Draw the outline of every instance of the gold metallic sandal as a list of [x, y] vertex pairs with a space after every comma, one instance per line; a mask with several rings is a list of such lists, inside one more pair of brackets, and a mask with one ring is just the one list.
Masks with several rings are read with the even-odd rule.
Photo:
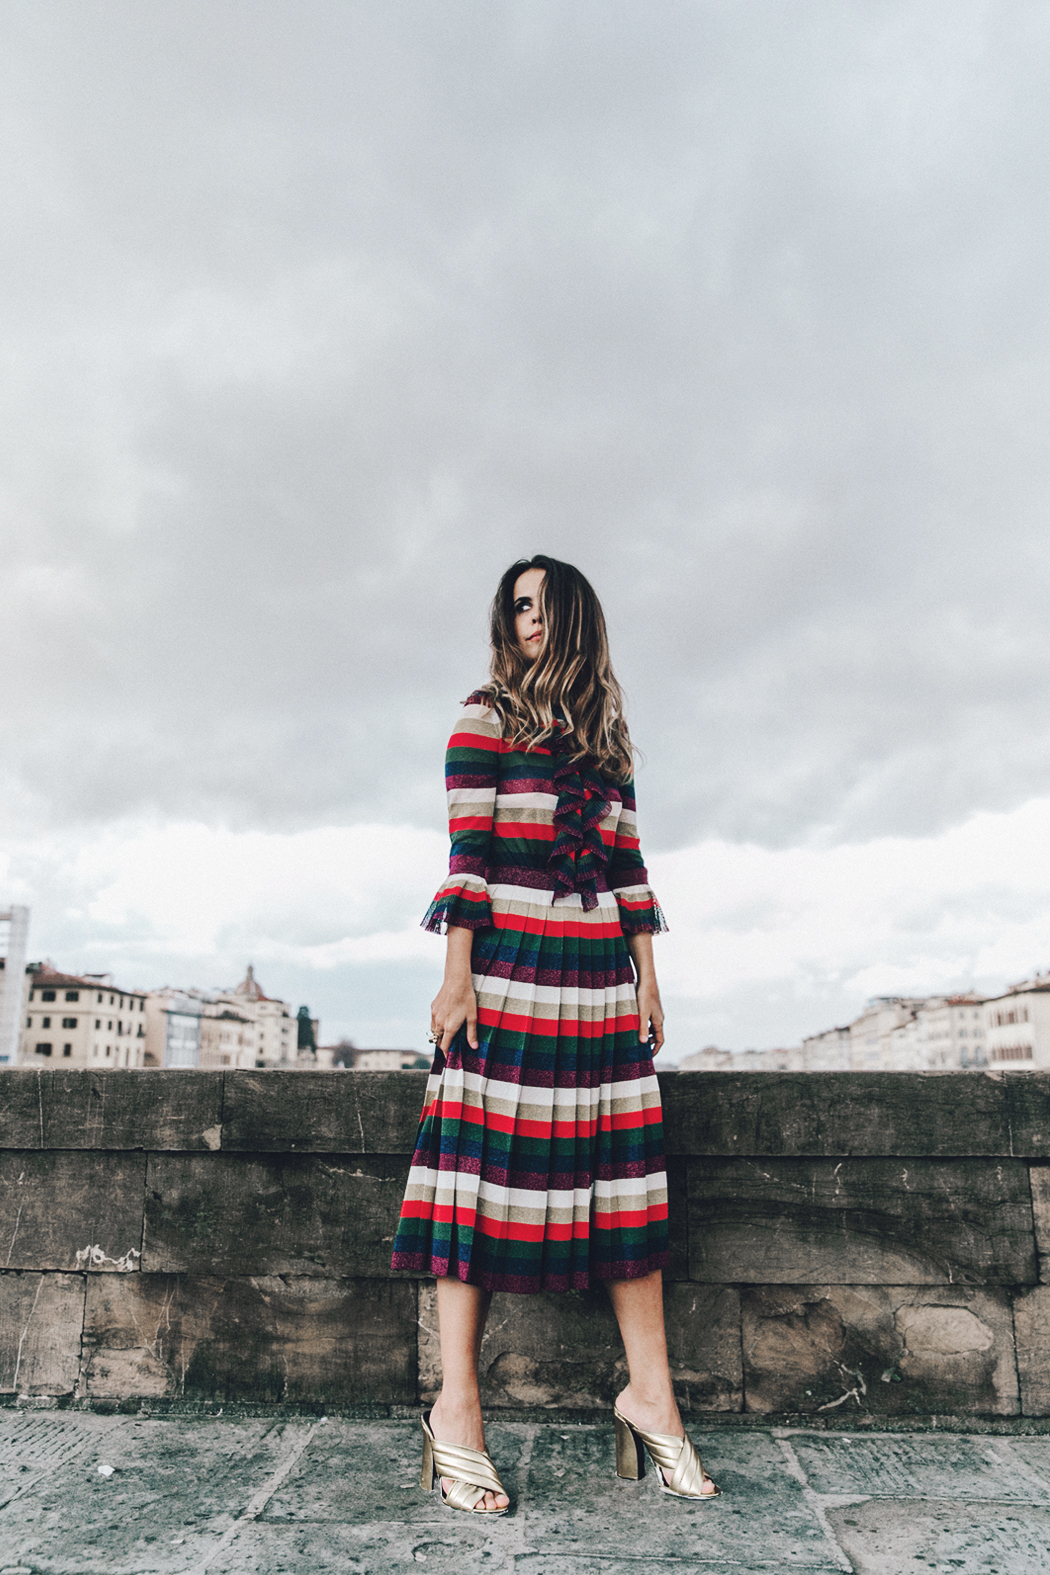
[[422, 1462], [421, 1488], [431, 1492], [435, 1479], [448, 1478], [453, 1480], [453, 1486], [447, 1493], [440, 1487], [442, 1502], [446, 1507], [478, 1515], [501, 1516], [508, 1512], [509, 1507], [487, 1509], [478, 1507], [486, 1492], [507, 1494], [488, 1453], [437, 1441], [429, 1424], [431, 1412], [427, 1411], [420, 1420], [425, 1435]]
[[645, 1453], [646, 1449], [657, 1469], [662, 1492], [672, 1496], [697, 1500], [715, 1499], [722, 1491], [712, 1483], [713, 1491], [703, 1492], [704, 1483], [713, 1481], [704, 1472], [701, 1459], [688, 1435], [684, 1437], [645, 1432], [627, 1420], [614, 1405], [616, 1436], [616, 1472], [618, 1477], [633, 1480], [640, 1480], [645, 1474]]

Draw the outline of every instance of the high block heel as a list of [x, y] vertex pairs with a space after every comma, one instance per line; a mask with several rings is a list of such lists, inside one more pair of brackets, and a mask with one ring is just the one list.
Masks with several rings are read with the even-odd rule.
[[430, 1410], [420, 1417], [424, 1438], [421, 1478], [421, 1488], [427, 1492], [432, 1490], [436, 1478], [451, 1478], [453, 1486], [447, 1491], [440, 1487], [441, 1502], [449, 1508], [479, 1515], [502, 1516], [508, 1512], [509, 1506], [487, 1509], [479, 1506], [487, 1491], [507, 1495], [489, 1454], [436, 1440], [430, 1425]]
[[[661, 1491], [669, 1495], [694, 1500], [707, 1500], [721, 1496], [721, 1491], [704, 1472], [701, 1459], [688, 1435], [682, 1437], [646, 1432], [633, 1424], [613, 1406], [616, 1432], [616, 1476], [629, 1480], [641, 1480], [645, 1473], [645, 1456], [646, 1450], [657, 1469]], [[704, 1483], [710, 1483], [713, 1491], [703, 1492]]]

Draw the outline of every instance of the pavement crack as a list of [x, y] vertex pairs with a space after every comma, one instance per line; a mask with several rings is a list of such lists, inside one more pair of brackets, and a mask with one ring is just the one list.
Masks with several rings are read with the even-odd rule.
[[182, 1575], [206, 1575], [206, 1571], [233, 1542], [242, 1528], [256, 1521], [278, 1489], [298, 1463], [321, 1423], [314, 1423], [292, 1447], [268, 1478], [253, 1496], [244, 1510], [209, 1552]]
[[837, 1567], [849, 1575], [855, 1575], [855, 1567], [841, 1547], [828, 1520], [824, 1503], [812, 1487], [789, 1439], [778, 1435], [776, 1442], [784, 1455], [788, 1471], [800, 1484], [807, 1504], [821, 1528]]

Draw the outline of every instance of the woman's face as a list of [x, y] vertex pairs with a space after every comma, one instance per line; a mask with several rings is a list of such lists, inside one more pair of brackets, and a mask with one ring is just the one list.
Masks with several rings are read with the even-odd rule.
[[535, 662], [543, 642], [543, 626], [539, 600], [540, 588], [545, 577], [545, 571], [539, 568], [532, 568], [523, 572], [515, 582], [513, 591], [515, 626], [519, 646], [528, 662]]

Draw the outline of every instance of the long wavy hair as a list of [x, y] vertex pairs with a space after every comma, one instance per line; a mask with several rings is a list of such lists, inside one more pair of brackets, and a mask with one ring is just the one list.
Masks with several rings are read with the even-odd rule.
[[[571, 759], [589, 759], [602, 774], [621, 784], [633, 775], [633, 751], [624, 714], [624, 697], [611, 665], [605, 620], [599, 599], [585, 576], [571, 564], [539, 554], [513, 563], [502, 576], [491, 609], [491, 649], [490, 682], [482, 688], [502, 721], [510, 742], [527, 747], [541, 745], [554, 733], [556, 716], [562, 723], [565, 736], [572, 741]], [[543, 628], [542, 646], [533, 662], [527, 662], [519, 644], [515, 623], [514, 586], [520, 575], [531, 568], [545, 571], [539, 594]]]

